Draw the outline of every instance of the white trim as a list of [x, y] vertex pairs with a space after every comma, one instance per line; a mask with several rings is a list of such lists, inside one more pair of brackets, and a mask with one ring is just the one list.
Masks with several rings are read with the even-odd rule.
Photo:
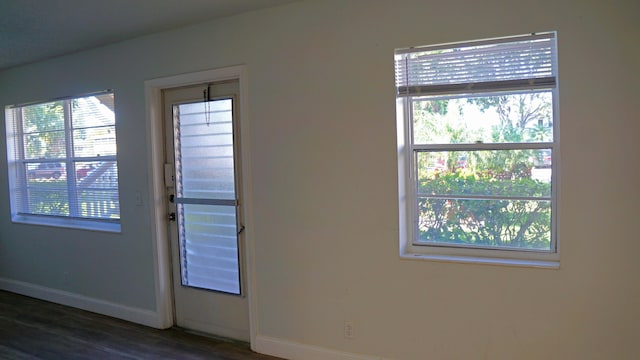
[[468, 143], [436, 144], [414, 144], [410, 145], [412, 151], [415, 152], [456, 151], [477, 151], [500, 150], [520, 150], [553, 149], [553, 141], [549, 142], [521, 142], [485, 143]]
[[17, 223], [41, 226], [60, 227], [67, 228], [80, 229], [92, 231], [103, 232], [121, 233], [121, 228], [120, 219], [116, 222], [107, 221], [96, 219], [84, 219], [61, 216], [42, 216], [30, 214], [12, 214], [11, 220], [13, 223]]
[[401, 252], [400, 257], [401, 259], [414, 260], [427, 260], [454, 263], [467, 263], [485, 265], [495, 265], [502, 266], [525, 267], [534, 268], [557, 269], [561, 268], [559, 260], [542, 260], [532, 259], [504, 258], [490, 257], [450, 255], [432, 254], [423, 254], [412, 252]]
[[242, 189], [244, 205], [242, 206], [243, 212], [245, 243], [244, 242], [245, 268], [245, 287], [249, 310], [249, 320], [250, 344], [252, 348], [258, 333], [257, 290], [255, 282], [256, 277], [255, 272], [255, 254], [253, 226], [253, 178], [251, 170], [251, 157], [250, 144], [251, 144], [248, 101], [248, 71], [246, 66], [241, 66], [238, 70], [239, 91], [240, 123], [240, 134], [242, 150], [241, 172], [242, 174]]
[[151, 176], [150, 196], [151, 202], [152, 242], [154, 257], [154, 274], [157, 311], [162, 317], [163, 324], [173, 325], [174, 321], [170, 255], [167, 243], [167, 231], [164, 219], [166, 215], [166, 204], [164, 184], [163, 139], [162, 127], [161, 94], [162, 89], [178, 87], [230, 79], [238, 79], [240, 90], [240, 118], [243, 153], [242, 165], [245, 230], [245, 262], [246, 280], [245, 289], [248, 302], [250, 343], [253, 344], [257, 331], [256, 312], [257, 306], [255, 298], [254, 269], [252, 218], [252, 200], [249, 149], [249, 130], [247, 102], [247, 73], [246, 64], [228, 67], [165, 77], [145, 81], [146, 104], [147, 110], [147, 133], [149, 146], [150, 160], [148, 165]]
[[545, 39], [555, 39], [557, 34], [556, 31], [549, 31], [543, 32], [509, 36], [489, 38], [477, 40], [456, 42], [452, 42], [422, 46], [417, 46], [401, 49], [396, 49], [396, 54], [401, 54], [418, 52], [433, 51], [435, 50], [455, 48], [471, 46], [478, 46], [487, 45], [506, 42], [504, 41], [509, 39], [509, 42], [515, 42], [528, 40]]
[[126, 306], [119, 304], [65, 291], [59, 290], [24, 282], [12, 280], [4, 278], [0, 278], [0, 289], [36, 298], [72, 307], [105, 315], [148, 326], [161, 329], [166, 327], [162, 321], [162, 317], [156, 312], [150, 310]]
[[266, 354], [292, 360], [379, 360], [382, 358], [371, 356], [338, 351], [316, 346], [308, 345], [266, 336], [257, 336], [255, 340], [255, 346], [254, 350], [260, 353]]
[[167, 233], [166, 224], [160, 220], [166, 215], [166, 200], [164, 194], [164, 167], [155, 165], [162, 163], [163, 155], [162, 114], [162, 105], [161, 88], [156, 86], [149, 82], [145, 82], [145, 88], [147, 111], [147, 135], [150, 158], [147, 162], [148, 172], [151, 177], [151, 185], [149, 189], [150, 209], [152, 213], [150, 218], [151, 224], [152, 249], [153, 255], [154, 281], [156, 305], [156, 310], [159, 315], [164, 326], [169, 328], [174, 323], [171, 276], [171, 268], [162, 264], [170, 264], [170, 252], [163, 239], [167, 239]]

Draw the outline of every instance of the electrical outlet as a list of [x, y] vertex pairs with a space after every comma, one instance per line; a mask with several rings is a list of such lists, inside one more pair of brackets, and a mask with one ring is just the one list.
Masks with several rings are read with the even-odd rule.
[[349, 321], [345, 321], [344, 324], [344, 338], [349, 339], [353, 339], [355, 334], [354, 333], [354, 327], [353, 322]]

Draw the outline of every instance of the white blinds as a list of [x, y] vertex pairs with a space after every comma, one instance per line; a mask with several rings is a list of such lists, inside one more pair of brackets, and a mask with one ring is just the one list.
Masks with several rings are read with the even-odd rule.
[[119, 221], [120, 215], [118, 183], [117, 151], [113, 92], [107, 91], [84, 96], [27, 105], [17, 105], [6, 110], [12, 120], [6, 129], [12, 150], [8, 155], [12, 188], [12, 213], [20, 215], [53, 216], [63, 218], [88, 219], [114, 223]]
[[176, 167], [176, 193], [178, 232], [180, 250], [182, 285], [236, 294], [240, 294], [240, 284], [237, 217], [237, 196], [235, 185], [233, 115], [233, 100], [229, 98], [174, 106], [174, 152]]
[[555, 33], [544, 33], [510, 38], [448, 45], [403, 49], [396, 51], [395, 62], [395, 82], [398, 96], [434, 95], [441, 94], [470, 93], [484, 91], [517, 89], [550, 88], [555, 86], [556, 73], [555, 54], [556, 48]]

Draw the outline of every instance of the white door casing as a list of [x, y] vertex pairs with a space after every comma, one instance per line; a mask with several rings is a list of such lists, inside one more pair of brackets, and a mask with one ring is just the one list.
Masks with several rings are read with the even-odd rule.
[[255, 339], [255, 302], [253, 296], [253, 270], [251, 238], [251, 206], [249, 152], [247, 147], [249, 137], [246, 119], [246, 66], [235, 66], [226, 68], [156, 79], [145, 82], [148, 108], [148, 135], [151, 140], [150, 149], [152, 161], [149, 166], [153, 179], [151, 198], [152, 199], [153, 225], [152, 229], [154, 239], [153, 248], [156, 259], [155, 277], [156, 309], [158, 316], [157, 327], [164, 328], [174, 325], [174, 301], [172, 293], [171, 278], [170, 255], [168, 250], [167, 213], [167, 200], [165, 184], [164, 153], [162, 121], [162, 90], [200, 84], [223, 82], [232, 79], [238, 80], [239, 90], [237, 101], [239, 126], [237, 132], [242, 141], [242, 154], [241, 171], [243, 175], [240, 190], [243, 194], [243, 206], [239, 215], [243, 220], [244, 229], [241, 250], [243, 281], [242, 295], [245, 302], [244, 308], [246, 321], [245, 330], [229, 331], [214, 326], [204, 330], [219, 335], [248, 340], [253, 344]]
[[236, 131], [238, 87], [237, 79], [222, 82], [210, 83], [163, 90], [163, 100], [165, 131], [165, 184], [170, 201], [167, 211], [170, 216], [168, 225], [171, 250], [175, 324], [181, 327], [245, 341], [249, 341], [248, 306], [242, 292], [243, 259], [240, 255], [243, 238], [240, 158], [240, 138]]

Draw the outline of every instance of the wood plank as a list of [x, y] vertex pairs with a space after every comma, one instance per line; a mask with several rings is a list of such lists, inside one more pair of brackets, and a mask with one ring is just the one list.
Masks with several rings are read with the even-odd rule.
[[0, 358], [13, 360], [58, 359], [170, 359], [253, 360], [277, 360], [277, 358], [252, 352], [247, 344], [202, 336], [178, 329], [159, 330], [117, 319], [0, 290]]

